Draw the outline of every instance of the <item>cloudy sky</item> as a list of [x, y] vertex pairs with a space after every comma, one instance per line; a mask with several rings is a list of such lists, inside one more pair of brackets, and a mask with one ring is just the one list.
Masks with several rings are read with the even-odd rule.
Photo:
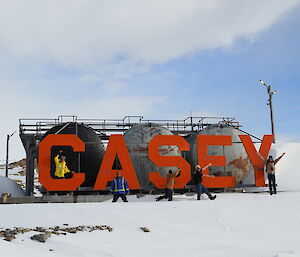
[[[141, 115], [148, 119], [185, 119], [191, 112], [194, 116], [207, 115], [235, 117], [243, 125], [243, 129], [258, 136], [271, 133], [266, 88], [257, 82], [261, 79], [272, 85], [278, 92], [274, 97], [274, 105], [276, 132], [281, 140], [300, 140], [299, 127], [300, 123], [299, 112], [300, 53], [299, 49], [300, 31], [300, 0], [184, 0], [116, 0], [112, 1], [92, 0], [37, 0], [8, 1], [0, 0], [0, 84], [1, 94], [0, 109], [1, 117], [0, 140], [0, 160], [5, 160], [6, 134], [18, 130], [18, 118], [55, 118], [60, 114], [76, 115], [80, 118], [122, 118], [127, 115]], [[26, 156], [17, 133], [11, 139], [10, 158], [14, 160]]]

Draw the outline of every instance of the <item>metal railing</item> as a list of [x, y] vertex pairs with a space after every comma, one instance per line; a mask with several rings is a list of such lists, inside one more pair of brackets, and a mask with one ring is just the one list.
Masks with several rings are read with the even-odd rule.
[[227, 125], [238, 128], [240, 127], [239, 122], [236, 122], [234, 118], [230, 117], [188, 117], [182, 120], [176, 120], [144, 119], [143, 116], [126, 116], [122, 119], [80, 119], [76, 116], [72, 115], [61, 115], [54, 119], [19, 119], [19, 131], [20, 135], [42, 135], [54, 126], [61, 124], [66, 124], [71, 122], [85, 125], [94, 129], [96, 133], [105, 135], [115, 133], [124, 133], [131, 127], [137, 124], [146, 123], [156, 123], [170, 130], [176, 134], [184, 134], [197, 132], [208, 126], [217, 124], [220, 125]]

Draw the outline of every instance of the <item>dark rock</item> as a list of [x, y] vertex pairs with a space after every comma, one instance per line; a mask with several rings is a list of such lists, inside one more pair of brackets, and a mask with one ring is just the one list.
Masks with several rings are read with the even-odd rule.
[[141, 227], [139, 228], [145, 232], [150, 232], [150, 230], [146, 227]]
[[15, 239], [15, 236], [11, 234], [10, 235], [6, 235], [4, 239], [5, 240], [10, 242], [11, 241]]
[[37, 234], [31, 237], [31, 239], [42, 243], [45, 243], [48, 238], [52, 236], [51, 235], [52, 233], [47, 231], [46, 232], [41, 234]]
[[41, 227], [37, 227], [36, 226], [35, 231], [40, 232], [44, 232], [47, 230], [45, 228]]
[[69, 233], [76, 233], [77, 231], [78, 230], [74, 227], [70, 227], [72, 228], [67, 228], [65, 231]]
[[55, 231], [59, 231], [60, 229], [60, 227], [58, 226], [56, 226], [52, 229]]

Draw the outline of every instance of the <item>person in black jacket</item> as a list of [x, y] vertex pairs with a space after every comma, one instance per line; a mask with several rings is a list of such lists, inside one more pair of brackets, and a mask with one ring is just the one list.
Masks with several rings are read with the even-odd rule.
[[211, 163], [209, 164], [203, 168], [200, 167], [200, 165], [196, 165], [195, 168], [193, 175], [193, 181], [196, 188], [197, 196], [197, 200], [199, 200], [201, 199], [201, 195], [203, 192], [206, 193], [210, 200], [215, 200], [216, 196], [215, 194], [214, 197], [202, 183], [202, 176], [211, 177], [215, 177], [212, 175], [201, 174], [203, 173], [201, 172], [211, 166]]

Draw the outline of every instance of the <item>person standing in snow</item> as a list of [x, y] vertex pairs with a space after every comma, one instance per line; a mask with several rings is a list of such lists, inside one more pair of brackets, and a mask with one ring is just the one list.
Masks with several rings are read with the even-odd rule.
[[216, 196], [215, 194], [214, 197], [202, 183], [202, 176], [209, 177], [215, 177], [212, 175], [201, 174], [203, 173], [201, 172], [211, 166], [211, 163], [209, 164], [203, 168], [200, 167], [200, 165], [196, 165], [195, 168], [193, 175], [193, 181], [196, 188], [197, 196], [197, 200], [199, 200], [201, 199], [201, 195], [203, 192], [206, 193], [210, 200], [215, 200]]
[[168, 201], [172, 201], [173, 199], [173, 189], [175, 181], [175, 177], [179, 175], [180, 171], [180, 169], [178, 169], [173, 175], [172, 170], [169, 170], [169, 173], [167, 174], [166, 181], [165, 195], [157, 197], [156, 200], [157, 201], [159, 201], [163, 199], [168, 199]]
[[72, 173], [68, 168], [66, 162], [66, 156], [62, 153], [64, 152], [60, 150], [58, 155], [55, 157], [54, 158], [55, 165], [56, 167], [55, 172], [55, 176], [59, 178], [65, 178], [65, 175], [67, 178], [71, 178], [72, 177]]
[[268, 178], [269, 187], [269, 191], [270, 195], [275, 194], [277, 194], [276, 185], [275, 173], [276, 171], [275, 166], [280, 159], [286, 154], [282, 152], [281, 156], [274, 160], [273, 161], [273, 157], [270, 155], [266, 161], [259, 153], [259, 156], [264, 163], [265, 164], [265, 168]]
[[114, 195], [112, 203], [117, 201], [120, 196], [123, 201], [124, 202], [128, 202], [126, 195], [127, 194], [129, 193], [129, 188], [127, 182], [121, 174], [121, 172], [117, 172], [117, 176], [114, 179], [111, 184], [111, 191], [113, 194]]

